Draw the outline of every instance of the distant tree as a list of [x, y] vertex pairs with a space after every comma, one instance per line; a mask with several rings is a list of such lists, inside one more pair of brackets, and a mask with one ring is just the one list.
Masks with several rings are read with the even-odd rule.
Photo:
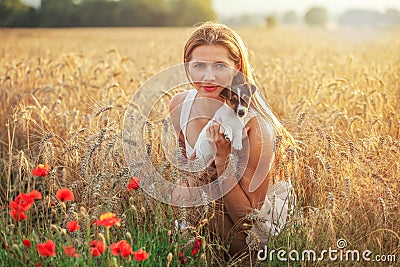
[[212, 7], [211, 0], [42, 0], [41, 5], [37, 10], [24, 5], [21, 0], [0, 0], [0, 26], [25, 26], [58, 27], [95, 26], [161, 26], [165, 25], [176, 26], [191, 26], [202, 21], [212, 20], [216, 18], [215, 13]]
[[0, 26], [21, 26], [19, 22], [23, 16], [29, 12], [29, 7], [26, 5], [20, 0], [0, 0]]
[[376, 25], [382, 23], [382, 14], [376, 11], [367, 10], [359, 9], [355, 9], [353, 10], [349, 10], [344, 13], [340, 16], [338, 21], [340, 25], [341, 24], [362, 25]]
[[272, 15], [268, 15], [266, 18], [266, 25], [268, 28], [272, 28], [276, 27], [277, 23], [278, 25], [278, 21], [276, 17], [277, 16]]
[[382, 13], [377, 11], [360, 9], [356, 9], [352, 10], [348, 10], [340, 16], [338, 20], [339, 24], [362, 25], [368, 25], [372, 26], [379, 25], [383, 25], [400, 24], [400, 12], [395, 9], [389, 9]]
[[117, 9], [119, 3], [114, 1], [100, 0], [86, 0], [81, 2], [77, 9], [78, 14], [81, 21], [80, 24], [84, 26], [94, 27], [103, 26], [119, 26], [119, 17]]
[[19, 13], [13, 17], [12, 24], [11, 26], [20, 27], [37, 27], [38, 25], [38, 12], [35, 8], [31, 7], [29, 7], [27, 11], [22, 13]]
[[389, 24], [400, 24], [400, 11], [395, 9], [387, 9], [383, 15], [385, 19], [385, 22]]
[[286, 24], [296, 24], [298, 21], [298, 16], [296, 12], [292, 11], [287, 11], [289, 12], [284, 13], [282, 19], [283, 23]]
[[39, 17], [38, 25], [46, 27], [59, 27], [78, 26], [80, 22], [79, 21], [79, 16], [77, 16], [77, 11], [78, 11], [77, 7], [72, 0], [42, 0], [38, 15]]
[[182, 26], [192, 26], [197, 23], [216, 19], [215, 13], [213, 9], [211, 0], [171, 0], [167, 2], [169, 2], [170, 6], [170, 11], [169, 18], [167, 24], [171, 25]]
[[318, 7], [314, 7], [312, 8], [306, 12], [304, 19], [306, 24], [311, 25], [320, 26], [324, 26], [327, 24], [328, 20], [328, 13], [326, 9], [324, 8]]
[[167, 6], [166, 1], [162, 0], [121, 0], [117, 8], [117, 12], [121, 25], [132, 26], [158, 26], [166, 24], [167, 12]]

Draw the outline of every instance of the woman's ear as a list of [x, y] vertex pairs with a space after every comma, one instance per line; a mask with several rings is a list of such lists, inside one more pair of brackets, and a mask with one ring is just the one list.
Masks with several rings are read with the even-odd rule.
[[235, 63], [235, 69], [240, 70], [241, 70], [241, 66], [242, 68], [241, 64], [241, 60], [238, 61], [240, 62]]
[[235, 75], [237, 75], [239, 71], [240, 73], [241, 69], [241, 63], [239, 62], [237, 63], [236, 63], [234, 67], [235, 71]]

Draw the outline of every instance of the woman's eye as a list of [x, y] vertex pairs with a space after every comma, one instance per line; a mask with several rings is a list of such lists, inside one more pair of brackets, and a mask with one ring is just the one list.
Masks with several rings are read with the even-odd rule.
[[216, 66], [218, 68], [224, 68], [227, 66], [225, 64], [221, 63], [217, 63]]
[[193, 67], [196, 68], [200, 69], [205, 67], [205, 64], [203, 63], [195, 63], [194, 62]]

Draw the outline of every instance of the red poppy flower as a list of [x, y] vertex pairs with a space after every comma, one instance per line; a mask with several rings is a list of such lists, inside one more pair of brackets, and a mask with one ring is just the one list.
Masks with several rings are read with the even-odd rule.
[[23, 243], [25, 247], [30, 248], [31, 244], [30, 240], [26, 239], [23, 239], [22, 242]]
[[55, 250], [56, 246], [52, 240], [49, 240], [45, 243], [41, 243], [37, 244], [38, 253], [43, 256], [56, 256]]
[[89, 250], [91, 254], [95, 257], [99, 256], [106, 250], [107, 246], [105, 246], [104, 242], [103, 242], [99, 240], [94, 240], [90, 242], [90, 246]]
[[32, 170], [32, 174], [38, 177], [43, 176], [41, 177], [46, 177], [47, 174], [50, 168], [50, 166], [46, 164], [39, 164], [36, 169], [34, 169]]
[[202, 244], [202, 240], [198, 238], [196, 238], [195, 241], [192, 251], [192, 256], [194, 256], [200, 249]]
[[29, 209], [34, 202], [34, 200], [29, 194], [21, 193], [14, 199], [14, 201], [10, 203], [10, 208], [14, 209], [18, 211], [25, 211]]
[[35, 266], [37, 267], [41, 267], [42, 265], [42, 264], [38, 262], [34, 264], [36, 265]]
[[132, 250], [129, 244], [126, 240], [122, 240], [118, 242], [111, 245], [110, 247], [112, 254], [116, 256], [121, 255], [121, 257], [125, 258], [132, 254], [133, 251]]
[[11, 210], [10, 215], [13, 211], [14, 214], [21, 213], [25, 212], [27, 210], [26, 206], [23, 206], [19, 204], [15, 201], [12, 202], [11, 201], [9, 206]]
[[134, 255], [135, 260], [140, 262], [141, 261], [145, 260], [149, 258], [149, 254], [145, 251], [141, 249], [140, 249], [136, 252], [132, 252]]
[[13, 218], [13, 219], [17, 221], [26, 220], [27, 218], [27, 217], [24, 212], [19, 211], [14, 209], [13, 208], [10, 212], [10, 214]]
[[71, 232], [78, 231], [76, 230], [80, 229], [80, 227], [77, 220], [73, 221], [71, 221], [67, 223], [67, 229]]
[[19, 204], [15, 201], [11, 201], [9, 206], [11, 210], [13, 210], [17, 212], [23, 212], [27, 210], [27, 208], [26, 207]]
[[186, 257], [184, 257], [182, 252], [179, 252], [178, 259], [179, 260], [181, 264], [186, 264], [188, 261]]
[[119, 228], [121, 219], [116, 217], [116, 214], [110, 212], [106, 212], [100, 216], [100, 220], [96, 220], [91, 224], [96, 224], [100, 226], [105, 226], [109, 228], [114, 225], [118, 226]]
[[133, 177], [130, 181], [128, 185], [127, 186], [127, 190], [130, 191], [133, 189], [136, 190], [140, 187], [140, 178], [136, 177]]
[[11, 208], [10, 215], [17, 221], [24, 220], [22, 219], [27, 219], [27, 217], [24, 212], [28, 210], [34, 202], [34, 199], [41, 199], [42, 197], [41, 193], [36, 190], [32, 190], [29, 194], [21, 193], [11, 202], [9, 207]]
[[42, 199], [42, 194], [37, 190], [32, 190], [28, 195], [33, 199], [40, 199], [38, 200]]
[[74, 201], [74, 195], [72, 191], [66, 188], [62, 188], [56, 192], [56, 195], [59, 201], [63, 202], [68, 201]]
[[70, 246], [63, 246], [64, 252], [67, 256], [72, 257], [78, 257], [78, 259], [81, 255], [80, 254], [76, 254], [76, 249], [74, 248], [72, 242]]

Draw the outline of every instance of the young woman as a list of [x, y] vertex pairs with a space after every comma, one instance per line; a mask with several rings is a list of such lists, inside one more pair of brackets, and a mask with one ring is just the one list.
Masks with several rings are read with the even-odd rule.
[[[290, 181], [281, 167], [283, 162], [288, 162], [285, 152], [289, 147], [294, 145], [294, 141], [270, 110], [260, 93], [256, 91], [251, 100], [250, 114], [246, 117], [243, 138], [243, 151], [234, 152], [229, 141], [225, 139], [221, 125], [216, 120], [207, 129], [207, 138], [214, 143], [216, 151], [214, 161], [210, 166], [216, 171], [209, 177], [211, 181], [224, 177], [220, 182], [222, 188], [229, 188], [224, 191], [220, 200], [224, 212], [215, 218], [215, 225], [220, 238], [229, 243], [229, 251], [231, 255], [236, 255], [251, 248], [255, 249], [266, 243], [269, 236], [277, 234], [283, 228], [291, 204], [290, 198], [292, 187]], [[188, 159], [193, 159], [197, 156], [193, 149], [196, 143], [205, 140], [196, 140], [202, 130], [212, 118], [217, 109], [223, 104], [224, 99], [219, 95], [224, 88], [233, 84], [247, 83], [255, 84], [252, 74], [247, 51], [243, 41], [237, 33], [223, 24], [208, 22], [197, 27], [188, 39], [184, 49], [184, 60], [187, 76], [194, 89], [177, 94], [172, 99], [169, 106], [171, 119]], [[190, 178], [188, 182], [188, 186], [197, 186], [205, 181], [197, 181]], [[176, 199], [183, 196], [183, 192], [177, 190], [172, 193], [172, 198]], [[236, 155], [237, 164], [233, 164], [232, 154]]]

